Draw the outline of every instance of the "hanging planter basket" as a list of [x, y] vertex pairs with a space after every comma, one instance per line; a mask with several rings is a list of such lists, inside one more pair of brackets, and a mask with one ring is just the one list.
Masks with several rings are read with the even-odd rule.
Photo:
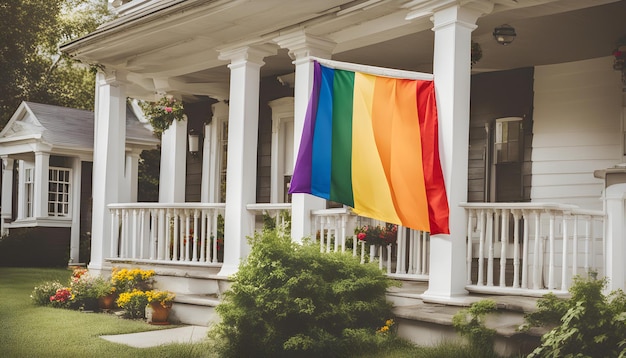
[[171, 124], [175, 121], [181, 121], [184, 117], [184, 108], [182, 102], [168, 96], [165, 96], [155, 102], [142, 102], [141, 106], [145, 116], [149, 121], [155, 134], [160, 137], [164, 131], [168, 129]]

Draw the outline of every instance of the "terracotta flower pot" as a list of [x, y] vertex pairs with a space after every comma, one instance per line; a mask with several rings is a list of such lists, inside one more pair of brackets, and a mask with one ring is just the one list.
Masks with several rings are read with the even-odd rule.
[[99, 307], [102, 309], [111, 309], [115, 307], [115, 305], [116, 295], [112, 293], [105, 296], [99, 298], [98, 301]]
[[169, 324], [168, 317], [169, 319], [169, 315], [171, 308], [171, 304], [164, 307], [158, 302], [151, 302], [146, 307], [146, 318], [148, 323], [153, 324]]

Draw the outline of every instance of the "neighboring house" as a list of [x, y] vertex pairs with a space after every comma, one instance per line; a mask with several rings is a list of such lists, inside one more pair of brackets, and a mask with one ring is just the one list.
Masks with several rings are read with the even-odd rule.
[[[0, 156], [3, 162], [2, 183], [2, 199], [0, 229], [4, 235], [25, 228], [39, 228], [38, 234], [43, 237], [42, 244], [65, 246], [65, 253], [69, 253], [70, 263], [79, 264], [79, 237], [90, 232], [91, 222], [92, 169], [94, 134], [94, 113], [90, 111], [23, 101], [0, 134]], [[137, 199], [137, 173], [139, 156], [144, 149], [155, 149], [159, 141], [144, 124], [140, 123], [129, 107], [126, 111], [126, 139], [125, 158], [121, 158], [126, 169], [120, 179], [131, 200]]]
[[[610, 288], [624, 288], [624, 195], [625, 113], [623, 72], [614, 70], [613, 51], [619, 38], [626, 35], [626, 1], [530, 0], [469, 0], [175, 1], [116, 1], [118, 17], [93, 33], [61, 46], [64, 53], [102, 69], [97, 76], [97, 135], [94, 152], [94, 186], [91, 270], [107, 273], [114, 265], [150, 265], [160, 270], [160, 282], [179, 291], [179, 307], [186, 303], [182, 294], [219, 294], [219, 282], [234, 273], [249, 250], [246, 239], [253, 232], [262, 214], [290, 210], [292, 238], [335, 235], [335, 246], [321, 245], [328, 250], [339, 249], [356, 222], [349, 210], [304, 194], [286, 195], [300, 139], [311, 86], [313, 66], [309, 56], [367, 65], [433, 73], [439, 110], [440, 150], [450, 209], [451, 235], [438, 235], [402, 230], [393, 253], [383, 253], [381, 263], [394, 278], [428, 281], [428, 288], [419, 298], [425, 301], [451, 302], [472, 292], [527, 296], [567, 290], [573, 275], [595, 270], [611, 279]], [[189, 121], [176, 122], [163, 136], [160, 203], [136, 205], [113, 184], [119, 182], [124, 151], [120, 135], [125, 97], [153, 100], [167, 93], [185, 101]], [[492, 34], [495, 28], [507, 23], [516, 29], [517, 37], [507, 46], [499, 45]], [[188, 127], [201, 134], [203, 144], [197, 156], [186, 154]], [[471, 40], [482, 46], [482, 59], [470, 67]], [[220, 240], [220, 217], [224, 217], [224, 248]]]

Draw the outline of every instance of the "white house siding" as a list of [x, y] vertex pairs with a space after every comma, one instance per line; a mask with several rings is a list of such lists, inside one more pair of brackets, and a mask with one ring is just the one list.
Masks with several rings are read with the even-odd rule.
[[531, 200], [539, 202], [556, 202], [576, 205], [589, 209], [602, 209], [601, 195], [603, 188], [603, 181], [593, 177], [594, 170], [609, 168], [621, 162], [623, 141], [621, 84], [618, 72], [612, 70], [612, 56], [588, 60], [555, 65], [537, 66], [534, 73], [534, 115], [532, 161], [532, 181]]

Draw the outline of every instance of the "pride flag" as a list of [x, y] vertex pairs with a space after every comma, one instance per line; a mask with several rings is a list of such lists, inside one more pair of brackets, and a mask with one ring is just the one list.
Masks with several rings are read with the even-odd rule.
[[289, 193], [306, 193], [350, 206], [359, 215], [436, 234], [449, 233], [448, 219], [449, 212], [438, 148], [438, 122], [433, 81], [402, 79], [378, 76], [327, 67], [315, 61], [314, 66], [314, 83], [305, 119], [303, 132]]

